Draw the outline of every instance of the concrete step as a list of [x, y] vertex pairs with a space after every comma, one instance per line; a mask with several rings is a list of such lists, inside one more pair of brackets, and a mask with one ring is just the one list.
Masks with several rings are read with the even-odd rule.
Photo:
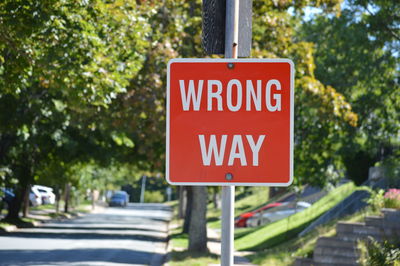
[[395, 221], [388, 219], [390, 220], [383, 218], [385, 217], [377, 216], [367, 216], [365, 219], [365, 221], [366, 225], [370, 226], [374, 226], [382, 228], [388, 227], [389, 228], [397, 230], [400, 230], [400, 218], [397, 220], [393, 220]]
[[381, 236], [377, 235], [366, 235], [355, 233], [348, 233], [340, 236], [338, 236], [342, 239], [348, 241], [356, 241], [354, 242], [361, 240], [366, 240], [370, 239], [371, 236], [375, 241], [381, 242], [385, 239]]
[[384, 217], [380, 216], [368, 216], [366, 217], [365, 218], [365, 224], [368, 226], [376, 226], [381, 227], [384, 223]]
[[352, 248], [356, 247], [357, 243], [354, 241], [347, 241], [341, 238], [337, 237], [319, 237], [317, 241], [316, 246], [333, 247]]
[[365, 221], [368, 226], [372, 226], [379, 229], [381, 232], [382, 236], [390, 240], [392, 239], [395, 240], [400, 238], [400, 219], [395, 221], [392, 221], [386, 220], [382, 217], [375, 217], [369, 216], [371, 217], [366, 217]]
[[348, 265], [359, 265], [357, 262], [358, 258], [352, 258], [344, 256], [336, 255], [323, 255], [325, 256], [320, 256], [314, 257], [314, 262], [323, 265]]
[[[381, 239], [384, 234], [384, 231], [378, 227], [370, 226], [365, 225], [365, 223], [342, 222], [338, 222], [336, 227], [337, 235], [341, 238], [347, 240], [354, 240], [367, 238], [370, 236], [377, 239]], [[352, 235], [352, 238], [348, 238], [347, 236], [349, 236]]]
[[400, 210], [390, 209], [383, 208], [381, 211], [382, 212], [385, 219], [386, 220], [395, 222], [396, 221], [400, 221]]
[[321, 257], [330, 256], [339, 256], [348, 258], [356, 261], [358, 259], [360, 255], [360, 251], [356, 247], [350, 248], [346, 248], [338, 246], [339, 247], [330, 247], [316, 246], [314, 250], [314, 259], [317, 260]]

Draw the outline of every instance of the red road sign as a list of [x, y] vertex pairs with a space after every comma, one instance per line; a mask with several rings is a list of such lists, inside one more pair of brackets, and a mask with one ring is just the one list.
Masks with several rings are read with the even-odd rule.
[[179, 185], [246, 185], [287, 186], [291, 184], [293, 175], [293, 123], [294, 101], [294, 66], [291, 60], [283, 59], [173, 59], [168, 63], [167, 94], [166, 178], [170, 184]]

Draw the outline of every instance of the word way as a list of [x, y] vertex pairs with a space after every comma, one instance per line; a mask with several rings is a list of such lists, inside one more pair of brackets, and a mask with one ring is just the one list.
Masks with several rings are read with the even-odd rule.
[[[265, 135], [259, 135], [257, 141], [255, 141], [252, 135], [245, 135], [245, 137], [241, 135], [233, 135], [232, 142], [229, 154], [228, 161], [228, 166], [232, 166], [237, 158], [240, 162], [241, 166], [247, 166], [247, 157], [245, 152], [244, 143], [244, 138], [246, 139], [251, 151], [252, 155], [252, 166], [258, 166], [259, 162], [259, 157], [258, 155], [265, 138]], [[220, 139], [220, 143], [218, 145], [216, 135], [210, 135], [208, 144], [207, 145], [205, 135], [198, 135], [200, 146], [203, 164], [205, 166], [211, 166], [212, 157], [214, 157], [215, 165], [218, 166], [222, 166], [224, 162], [226, 145], [227, 143], [228, 135], [222, 135]]]

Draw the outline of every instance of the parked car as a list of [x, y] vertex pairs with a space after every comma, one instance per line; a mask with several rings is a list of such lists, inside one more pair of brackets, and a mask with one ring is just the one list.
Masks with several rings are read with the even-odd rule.
[[38, 191], [41, 197], [42, 203], [43, 204], [54, 204], [55, 202], [55, 198], [56, 198], [52, 188], [46, 186], [38, 185], [34, 185], [32, 188], [32, 190], [34, 190]]
[[29, 198], [30, 207], [31, 206], [35, 206], [42, 205], [42, 198], [41, 194], [38, 190], [33, 187], [32, 187], [30, 191]]
[[246, 227], [247, 225], [247, 220], [256, 215], [260, 213], [275, 207], [281, 206], [284, 203], [276, 202], [275, 203], [271, 203], [264, 206], [260, 208], [253, 211], [247, 212], [242, 214], [238, 217], [235, 220], [235, 227]]
[[11, 189], [1, 188], [0, 189], [1, 193], [0, 202], [0, 214], [3, 209], [8, 209], [8, 206], [11, 202], [14, 199], [15, 195]]
[[119, 206], [126, 207], [129, 201], [129, 195], [127, 192], [123, 191], [116, 191], [111, 197], [110, 201], [109, 202], [109, 206]]
[[256, 215], [252, 217], [247, 220], [247, 226], [250, 227], [254, 227], [274, 222], [282, 219], [301, 211], [311, 206], [311, 204], [303, 201], [298, 201], [300, 202], [292, 202], [284, 203], [280, 206], [264, 212], [260, 212]]

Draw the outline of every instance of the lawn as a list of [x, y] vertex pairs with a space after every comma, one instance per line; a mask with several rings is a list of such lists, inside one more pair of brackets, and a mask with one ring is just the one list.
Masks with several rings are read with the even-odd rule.
[[[237, 188], [235, 192], [235, 217], [245, 212], [251, 211], [255, 209], [259, 208], [277, 199], [275, 198], [269, 200], [269, 187], [251, 187], [246, 189], [241, 188]], [[221, 214], [221, 210], [214, 208], [212, 203], [209, 203], [207, 210], [207, 227], [214, 229], [221, 229], [221, 219], [220, 221]]]
[[[303, 236], [285, 242], [273, 248], [258, 252], [252, 255], [248, 256], [252, 263], [259, 265], [280, 265], [284, 266], [293, 264], [296, 257], [311, 257], [318, 238], [322, 236], [330, 237], [336, 235], [336, 224], [338, 220], [333, 220], [327, 224], [320, 226]], [[365, 216], [378, 214], [368, 207], [367, 207], [366, 209], [349, 216], [340, 219], [341, 221], [356, 222], [363, 221]]]
[[[170, 240], [169, 245], [171, 245], [170, 260], [167, 265], [198, 265], [219, 264], [219, 260], [217, 255], [212, 253], [204, 254], [196, 254], [186, 251], [188, 244], [188, 234], [182, 234], [182, 226], [183, 220], [180, 220], [175, 217], [172, 221], [173, 227], [170, 233]], [[243, 212], [252, 210], [262, 206], [268, 201], [268, 194], [269, 188], [263, 187], [251, 187], [253, 188], [241, 189], [237, 189], [235, 195], [236, 193], [235, 211], [236, 215], [240, 214]], [[220, 219], [221, 213], [221, 209], [215, 209], [211, 202], [207, 207], [207, 228], [220, 229], [221, 227], [221, 223]], [[176, 213], [178, 203], [170, 204], [172, 205]]]
[[325, 196], [310, 207], [303, 211], [291, 216], [273, 223], [258, 228], [250, 229], [239, 235], [239, 231], [237, 234], [238, 239], [235, 240], [235, 248], [238, 250], [248, 250], [257, 251], [272, 247], [282, 243], [294, 237], [313, 221], [328, 210], [340, 202], [358, 188], [352, 183], [347, 183], [332, 190]]

